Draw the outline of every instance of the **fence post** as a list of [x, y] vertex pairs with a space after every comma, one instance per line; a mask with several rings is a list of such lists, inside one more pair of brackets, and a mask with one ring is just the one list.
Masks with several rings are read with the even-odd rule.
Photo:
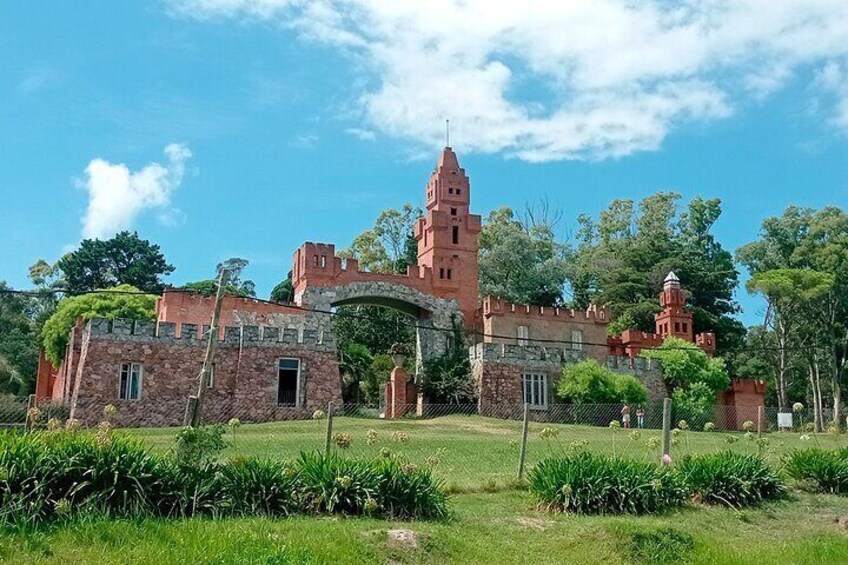
[[764, 408], [761, 404], [757, 408], [757, 432], [758, 438], [762, 437], [763, 430], [764, 426]]
[[525, 462], [527, 440], [528, 436], [529, 404], [525, 402], [524, 407], [522, 433], [522, 438], [520, 446], [519, 461], [518, 478], [519, 482], [523, 477]]
[[27, 406], [25, 414], [25, 425], [24, 427], [25, 431], [31, 431], [34, 427], [34, 422], [31, 421], [30, 416], [30, 410], [37, 407], [37, 402], [35, 394], [29, 394], [27, 401]]
[[331, 447], [332, 434], [332, 430], [333, 412], [334, 406], [332, 402], [328, 402], [327, 419], [326, 433], [325, 444], [325, 454], [329, 455]]
[[663, 420], [662, 443], [662, 461], [664, 465], [670, 451], [671, 429], [671, 398], [665, 397], [663, 403]]

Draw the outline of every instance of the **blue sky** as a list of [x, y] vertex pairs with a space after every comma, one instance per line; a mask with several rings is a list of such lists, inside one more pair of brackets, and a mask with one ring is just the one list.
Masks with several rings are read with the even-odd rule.
[[[848, 3], [823, 0], [780, 2], [646, 2], [638, 9], [614, 0], [572, 5], [443, 0], [405, 3], [362, 0], [254, 0], [92, 1], [80, 4], [13, 0], [0, 6], [0, 181], [5, 212], [0, 227], [0, 278], [17, 287], [27, 287], [27, 267], [40, 257], [52, 262], [86, 236], [105, 236], [127, 227], [158, 243], [177, 269], [169, 280], [175, 284], [212, 276], [216, 262], [234, 255], [250, 259], [249, 276], [264, 297], [289, 269], [293, 251], [305, 240], [332, 242], [343, 248], [386, 207], [422, 202], [424, 185], [442, 142], [445, 117], [452, 120], [452, 143], [472, 181], [473, 208], [482, 215], [504, 204], [517, 208], [543, 195], [563, 207], [563, 234], [575, 228], [578, 213], [596, 214], [614, 198], [638, 199], [661, 189], [723, 199], [724, 214], [714, 231], [728, 250], [754, 239], [761, 220], [791, 205], [848, 205]], [[758, 321], [762, 307], [739, 290], [747, 323]]]

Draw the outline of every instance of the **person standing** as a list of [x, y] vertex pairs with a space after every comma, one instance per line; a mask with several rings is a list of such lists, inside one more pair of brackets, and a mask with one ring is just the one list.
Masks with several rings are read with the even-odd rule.
[[626, 403], [621, 410], [622, 420], [624, 428], [630, 428], [630, 416], [631, 408]]
[[637, 427], [641, 430], [644, 426], [644, 410], [642, 406], [641, 405], [637, 407], [636, 415], [637, 419]]

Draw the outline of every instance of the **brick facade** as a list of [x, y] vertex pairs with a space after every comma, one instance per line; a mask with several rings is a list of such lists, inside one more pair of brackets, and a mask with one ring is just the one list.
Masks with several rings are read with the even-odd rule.
[[[110, 403], [119, 408], [115, 424], [122, 426], [172, 426], [181, 424], [188, 396], [195, 393], [206, 344], [197, 334], [197, 326], [184, 323], [180, 329], [176, 324], [139, 322], [116, 320], [93, 319], [83, 328], [81, 353], [72, 385], [72, 416], [90, 424], [101, 420], [103, 407]], [[320, 341], [316, 336], [272, 327], [245, 326], [224, 328], [224, 338], [218, 345], [212, 387], [205, 390], [203, 418], [207, 422], [225, 422], [235, 416], [245, 423], [308, 417], [316, 409], [326, 410], [328, 402], [341, 403], [341, 387], [335, 343]], [[295, 407], [279, 406], [277, 400], [277, 363], [280, 358], [300, 359], [300, 396]], [[119, 382], [122, 363], [138, 362], [142, 368], [140, 399], [136, 400], [119, 400]]]

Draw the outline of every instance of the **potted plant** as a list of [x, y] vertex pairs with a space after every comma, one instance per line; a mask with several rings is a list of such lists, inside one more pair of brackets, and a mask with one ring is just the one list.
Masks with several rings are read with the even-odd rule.
[[410, 352], [408, 345], [404, 343], [399, 343], [395, 342], [390, 348], [389, 352], [396, 367], [398, 368], [402, 367]]

